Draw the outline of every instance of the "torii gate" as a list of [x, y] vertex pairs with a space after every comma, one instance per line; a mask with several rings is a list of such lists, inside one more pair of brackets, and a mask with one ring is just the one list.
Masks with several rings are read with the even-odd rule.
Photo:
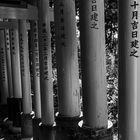
[[[7, 50], [2, 52], [4, 60], [3, 67], [7, 64], [8, 70], [0, 69], [5, 71], [1, 73], [1, 77], [7, 72], [9, 88], [9, 96], [8, 94], [3, 98], [4, 104], [8, 95], [8, 104], [13, 106], [14, 113], [9, 114], [11, 120], [18, 131], [22, 131], [23, 136], [30, 137], [32, 136], [32, 117], [31, 84], [30, 79], [28, 43], [27, 26], [26, 20], [32, 20], [29, 28], [31, 28], [31, 39], [33, 58], [32, 57], [33, 66], [33, 70], [35, 101], [35, 122], [37, 127], [41, 121], [42, 125], [38, 129], [42, 135], [38, 136], [42, 139], [46, 138], [50, 140], [59, 139], [70, 139], [67, 135], [67, 130], [75, 130], [77, 131], [80, 114], [80, 95], [78, 81], [78, 63], [76, 37], [75, 12], [75, 1], [65, 0], [58, 0], [54, 2], [54, 18], [56, 33], [56, 45], [57, 61], [58, 81], [59, 113], [56, 117], [56, 125], [60, 129], [54, 128], [55, 121], [53, 101], [52, 73], [50, 35], [50, 23], [52, 15], [49, 9], [49, 0], [40, 0], [37, 8], [35, 3], [26, 7], [17, 8], [13, 7], [0, 6], [0, 18], [9, 20], [0, 22], [0, 36], [2, 40], [0, 43], [0, 47], [4, 49], [5, 41]], [[104, 17], [104, 1], [91, 0], [91, 1], [80, 0], [80, 36], [82, 63], [82, 72], [83, 118], [82, 132], [91, 138], [96, 137], [102, 140], [108, 140], [112, 139], [111, 133], [108, 128], [106, 86], [106, 81], [105, 76], [106, 72], [105, 63], [105, 40]], [[124, 140], [140, 140], [140, 124], [139, 119], [140, 115], [139, 104], [139, 86], [138, 86], [140, 78], [138, 73], [140, 68], [139, 57], [139, 11], [140, 4], [138, 0], [119, 1], [119, 61], [119, 137]], [[20, 123], [21, 103], [23, 97], [23, 112], [22, 119], [27, 123], [22, 123], [22, 128]], [[64, 128], [66, 130], [61, 132], [58, 130]], [[40, 62], [38, 58], [40, 52]], [[37, 25], [39, 28], [39, 35], [38, 32]], [[10, 81], [10, 77], [12, 77], [12, 82]], [[8, 48], [10, 44], [10, 51]], [[40, 63], [40, 69], [38, 64], [38, 63]], [[87, 139], [83, 137], [80, 139]]]

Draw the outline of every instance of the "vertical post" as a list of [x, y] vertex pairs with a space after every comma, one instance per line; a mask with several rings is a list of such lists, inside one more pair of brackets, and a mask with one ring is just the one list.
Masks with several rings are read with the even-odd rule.
[[23, 100], [22, 103], [23, 107], [22, 122], [22, 133], [23, 137], [32, 137], [32, 114], [31, 116], [32, 111], [32, 107], [31, 90], [31, 86], [30, 75], [29, 58], [29, 53], [28, 42], [28, 38], [27, 25], [26, 20], [19, 20], [19, 39], [20, 55], [21, 69], [21, 73], [22, 89]]
[[119, 135], [122, 140], [139, 140], [140, 138], [140, 119], [139, 121], [140, 115], [140, 109], [139, 111], [140, 103], [140, 93], [139, 95], [140, 89], [140, 85], [139, 87], [140, 79], [140, 73], [139, 75], [140, 67], [140, 52], [139, 48], [140, 32], [140, 1], [138, 0], [125, 0], [123, 1], [119, 0]]
[[33, 78], [33, 84], [34, 96], [35, 112], [35, 117], [38, 119], [42, 118], [41, 117], [41, 104], [40, 89], [40, 73], [39, 58], [39, 52], [38, 37], [38, 22], [36, 21], [31, 21], [31, 32], [30, 36], [31, 40], [32, 54], [32, 62]]
[[[67, 0], [58, 0], [54, 2], [54, 15], [55, 23], [56, 43], [57, 72], [58, 76], [58, 92], [59, 110], [59, 114], [57, 118], [57, 125], [63, 127], [67, 128], [66, 129], [70, 127], [74, 129], [78, 126], [78, 124], [80, 113], [80, 93], [79, 80], [78, 59], [78, 45], [76, 35], [76, 20], [75, 15], [76, 17], [75, 10], [75, 1]], [[68, 139], [63, 137], [59, 139]]]
[[0, 84], [1, 88], [0, 86], [1, 90], [1, 97], [0, 95], [1, 101], [1, 106], [0, 104], [1, 109], [0, 107], [1, 115], [2, 115], [1, 118], [4, 119], [8, 116], [7, 111], [8, 111], [7, 108], [7, 99], [9, 95], [8, 81], [7, 77], [8, 79], [7, 74], [7, 65], [6, 56], [5, 41], [4, 30], [0, 30], [0, 60], [1, 58], [0, 62], [0, 66], [1, 70], [0, 69], [1, 80], [0, 78], [1, 82], [1, 86]]
[[[55, 6], [55, 10], [54, 12], [55, 20], [56, 40], [57, 65], [58, 77], [58, 84], [59, 104], [59, 114], [65, 117], [79, 117], [80, 113], [80, 97], [79, 82], [78, 63], [78, 47], [76, 35], [76, 28], [75, 9], [75, 2], [73, 1], [65, 0], [58, 0], [54, 2]], [[68, 15], [69, 12], [69, 17]]]
[[1, 69], [1, 104], [7, 104], [7, 99], [9, 95], [8, 81], [7, 72], [7, 65], [6, 56], [5, 41], [5, 37], [4, 30], [0, 30], [0, 54], [1, 62], [0, 60], [1, 64], [0, 62], [1, 67], [0, 65]]
[[12, 75], [12, 70], [11, 61], [11, 57], [10, 42], [9, 29], [5, 29], [5, 41], [6, 47], [5, 45], [6, 49], [6, 53], [7, 67], [8, 82], [9, 92], [9, 96], [7, 100], [8, 108], [8, 120], [11, 121], [13, 120], [13, 82], [12, 78], [13, 80]]
[[41, 98], [42, 116], [42, 123], [48, 125], [53, 125], [54, 123], [54, 111], [53, 96], [53, 92], [52, 75], [52, 64], [51, 47], [51, 42], [50, 27], [50, 23], [49, 6], [49, 0], [40, 0], [39, 7], [39, 39], [40, 57], [40, 74], [41, 82], [40, 80], [41, 90]]
[[38, 21], [31, 21], [30, 23], [31, 27], [30, 36], [31, 45], [32, 53], [32, 63], [33, 79], [33, 84], [34, 100], [34, 106], [35, 116], [33, 120], [33, 138], [36, 140], [38, 139], [39, 135], [39, 124], [41, 121], [41, 101], [40, 84], [40, 74], [39, 57], [39, 51], [38, 34]]
[[83, 106], [83, 129], [87, 130], [90, 132], [94, 131], [95, 133], [94, 133], [90, 135], [94, 135], [98, 130], [99, 130], [104, 133], [102, 137], [99, 132], [97, 136], [98, 138], [103, 137], [104, 139], [104, 134], [106, 135], [107, 133], [108, 118], [107, 111], [107, 102], [106, 83], [106, 79], [105, 75], [106, 75], [105, 54], [105, 30], [104, 25], [105, 27], [104, 18], [104, 0], [93, 0], [89, 1], [81, 0], [80, 3], [80, 34], [81, 52], [82, 74]]
[[[10, 42], [11, 48], [10, 46], [11, 52], [11, 60], [12, 68], [13, 84], [13, 97], [14, 95], [13, 102], [13, 107], [14, 111], [13, 122], [13, 126], [16, 127], [20, 128], [21, 126], [21, 114], [20, 116], [22, 105], [21, 107], [22, 101], [21, 103], [22, 97], [22, 92], [21, 81], [20, 64], [19, 43], [19, 35], [18, 28], [12, 28], [14, 29], [10, 29]], [[18, 24], [16, 21], [15, 24]]]
[[51, 48], [51, 44], [50, 25], [50, 21], [49, 4], [49, 0], [40, 0], [38, 9], [39, 19], [38, 24], [39, 22], [39, 42], [40, 60], [40, 79], [41, 97], [41, 102], [42, 120], [42, 126], [40, 132], [41, 132], [40, 136], [44, 139], [48, 138], [50, 140], [54, 139], [53, 129], [54, 119], [54, 107], [53, 92], [52, 73], [52, 63]]
[[[39, 63], [40, 65], [39, 60], [39, 47], [38, 30], [38, 21], [34, 20], [31, 20], [30, 22], [31, 28], [30, 33], [30, 37], [32, 53], [32, 63], [33, 79], [33, 86], [34, 96], [35, 116], [33, 120], [33, 138], [34, 140], [38, 140], [39, 138], [39, 125], [41, 121], [41, 100], [40, 83], [40, 68]], [[36, 6], [37, 6], [37, 0], [32, 0], [32, 4]]]
[[13, 86], [12, 75], [11, 60], [11, 56], [10, 45], [9, 30], [10, 29], [5, 29], [5, 37], [6, 51], [6, 55], [7, 65], [8, 79], [9, 93], [9, 98], [13, 98]]

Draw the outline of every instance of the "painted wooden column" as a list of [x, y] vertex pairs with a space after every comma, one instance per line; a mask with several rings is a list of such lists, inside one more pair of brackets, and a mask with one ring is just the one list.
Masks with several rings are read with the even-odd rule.
[[0, 60], [1, 58], [0, 62], [0, 66], [1, 70], [0, 69], [1, 75], [0, 73], [1, 77], [1, 97], [0, 95], [1, 101], [0, 100], [1, 104], [5, 104], [6, 106], [7, 102], [7, 99], [9, 96], [8, 80], [7, 71], [7, 65], [6, 54], [5, 41], [5, 37], [4, 30], [0, 30]]
[[51, 43], [50, 26], [50, 22], [49, 5], [49, 0], [40, 0], [39, 3], [39, 7], [38, 11], [39, 15], [39, 42], [40, 60], [40, 78], [41, 96], [41, 100], [42, 118], [42, 124], [52, 126], [54, 123], [54, 109], [53, 92], [52, 74], [52, 64], [51, 47]]
[[40, 128], [40, 136], [41, 140], [45, 140], [46, 138], [49, 140], [54, 140], [55, 137], [53, 129], [54, 121], [54, 107], [53, 90], [52, 71], [52, 60], [51, 47], [51, 43], [50, 24], [50, 15], [49, 4], [49, 0], [40, 0], [39, 3], [38, 7], [39, 21], [38, 20], [39, 28], [39, 38], [40, 64], [40, 79], [41, 97], [41, 107], [42, 119], [41, 117], [42, 124]]
[[12, 29], [10, 29], [10, 37], [11, 43], [10, 41], [11, 45], [11, 56], [12, 66], [13, 82], [13, 90], [14, 90], [13, 94], [15, 98], [22, 98], [22, 94], [21, 81], [20, 66], [20, 62], [19, 47], [19, 38], [18, 34], [19, 36], [18, 29], [16, 28]]
[[36, 21], [31, 21], [31, 30], [30, 34], [31, 32], [30, 36], [31, 40], [32, 54], [32, 62], [33, 78], [33, 84], [34, 96], [35, 112], [35, 117], [38, 119], [42, 118], [41, 117], [41, 103], [40, 88], [40, 73], [39, 58], [39, 52], [38, 37], [38, 22]]
[[[80, 89], [79, 82], [78, 51], [78, 44], [76, 34], [76, 24], [75, 1], [67, 0], [56, 0], [58, 1], [54, 1], [54, 18], [55, 26], [56, 46], [56, 50], [57, 70], [58, 90], [58, 116], [56, 117], [56, 121], [57, 127], [61, 127], [57, 130], [56, 137], [58, 139], [71, 139], [70, 129], [74, 129], [73, 130], [75, 133], [77, 131], [75, 130], [78, 126], [79, 119], [80, 113]], [[66, 129], [61, 129], [64, 128]]]
[[59, 108], [59, 115], [61, 116], [70, 118], [75, 117], [79, 117], [80, 113], [80, 95], [79, 80], [78, 61], [78, 47], [76, 35], [76, 28], [75, 9], [75, 1], [63, 0], [58, 0], [54, 2], [55, 6], [54, 11], [55, 22], [56, 40], [56, 45], [57, 63], [58, 83], [58, 88]]
[[140, 109], [139, 111], [140, 103], [140, 85], [139, 87], [140, 81], [140, 73], [139, 75], [140, 67], [140, 52], [139, 48], [140, 44], [139, 39], [140, 41], [140, 0], [125, 0], [123, 1], [119, 0], [119, 135], [121, 139], [122, 140], [139, 140], [140, 138], [140, 119], [139, 121], [140, 115]]
[[10, 44], [10, 40], [9, 29], [5, 29], [5, 48], [6, 46], [5, 50], [6, 48], [6, 53], [7, 67], [8, 84], [9, 91], [9, 95], [7, 100], [8, 108], [8, 120], [11, 121], [13, 120], [13, 81], [12, 72], [11, 59], [11, 55]]
[[9, 98], [13, 98], [13, 88], [12, 73], [11, 61], [11, 57], [10, 42], [9, 29], [5, 29], [5, 36], [6, 50], [6, 55], [7, 65], [8, 79], [9, 93]]
[[21, 76], [22, 84], [23, 106], [23, 113], [26, 114], [30, 114], [32, 112], [32, 108], [31, 93], [31, 87], [30, 76], [29, 59], [28, 41], [28, 35], [26, 25], [26, 20], [20, 20], [19, 23], [19, 38], [20, 46], [19, 44], [20, 50], [20, 54], [21, 70]]
[[95, 131], [100, 130], [103, 132], [107, 130], [108, 122], [107, 107], [106, 78], [106, 69], [105, 60], [106, 62], [105, 55], [105, 36], [104, 7], [104, 0], [92, 0], [88, 1], [82, 0], [80, 2], [80, 33], [81, 53], [82, 73], [82, 77], [83, 109], [83, 129], [87, 129], [90, 128], [90, 129]]
[[33, 102], [34, 100], [34, 106], [35, 116], [33, 120], [33, 137], [35, 140], [39, 139], [39, 124], [41, 121], [41, 101], [40, 84], [40, 74], [39, 57], [39, 50], [38, 33], [38, 21], [33, 21], [33, 19], [30, 23], [31, 27], [30, 36], [31, 43], [32, 55], [32, 63], [33, 79], [33, 86], [34, 98]]
[[[30, 34], [29, 39], [30, 37], [30, 43], [32, 51], [32, 63], [33, 79], [33, 86], [34, 98], [33, 103], [34, 101], [34, 109], [35, 115], [33, 121], [33, 138], [34, 140], [38, 140], [39, 138], [39, 125], [41, 122], [41, 99], [40, 82], [40, 72], [39, 51], [39, 47], [38, 30], [38, 21], [36, 20], [31, 20], [30, 23], [31, 31], [30, 29]], [[37, 6], [37, 0], [32, 0], [31, 3], [32, 5]]]
[[28, 38], [27, 25], [26, 20], [19, 20], [19, 39], [20, 55], [21, 71], [22, 90], [23, 99], [22, 102], [23, 109], [22, 122], [22, 133], [23, 137], [32, 137], [32, 114], [31, 116], [32, 111], [32, 107], [31, 90], [31, 84], [30, 75], [29, 58], [29, 53], [28, 42]]
[[[21, 127], [21, 114], [20, 116], [22, 109], [22, 90], [21, 81], [20, 64], [20, 60], [19, 43], [19, 35], [18, 28], [12, 28], [14, 29], [10, 29], [10, 39], [11, 59], [12, 71], [13, 83], [13, 97], [14, 95], [13, 101], [14, 99], [13, 103], [14, 113], [13, 120], [14, 118], [13, 122], [13, 125], [16, 127]], [[18, 22], [15, 22], [15, 23], [17, 27]]]

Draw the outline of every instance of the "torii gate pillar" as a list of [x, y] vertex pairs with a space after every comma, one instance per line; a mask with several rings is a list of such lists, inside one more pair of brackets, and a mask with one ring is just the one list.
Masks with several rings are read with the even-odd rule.
[[140, 1], [138, 0], [122, 0], [124, 1], [119, 0], [119, 135], [122, 140], [139, 140], [140, 138], [140, 86], [140, 56], [140, 52], [139, 48], [140, 44], [139, 39], [140, 41]]
[[107, 130], [108, 125], [107, 104], [106, 82], [106, 77], [105, 52], [105, 35], [104, 8], [104, 0], [92, 0], [88, 1], [84, 0], [80, 0], [80, 34], [81, 54], [82, 74], [83, 106], [83, 128], [84, 130], [89, 132], [93, 135], [98, 131], [102, 132], [97, 134], [99, 138], [104, 139], [104, 135], [102, 136], [101, 137], [101, 133], [107, 134], [109, 140], [111, 138], [108, 134], [108, 128]]

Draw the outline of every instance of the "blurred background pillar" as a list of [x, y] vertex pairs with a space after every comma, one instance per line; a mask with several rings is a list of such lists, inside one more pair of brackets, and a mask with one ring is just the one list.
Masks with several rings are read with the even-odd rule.
[[13, 118], [13, 125], [15, 128], [19, 128], [17, 129], [20, 133], [21, 131], [21, 120], [22, 104], [22, 92], [21, 79], [20, 62], [20, 58], [19, 41], [19, 31], [17, 27], [18, 27], [18, 21], [12, 20], [15, 21], [16, 27], [17, 28], [10, 29], [10, 40], [11, 61], [12, 69], [13, 85], [13, 113], [14, 111]]
[[32, 111], [32, 107], [31, 90], [31, 84], [30, 75], [29, 58], [29, 53], [28, 42], [28, 38], [27, 25], [26, 20], [19, 20], [19, 39], [20, 55], [21, 71], [22, 90], [23, 99], [22, 100], [23, 111], [22, 118], [22, 137], [31, 137], [33, 136], [32, 127], [32, 114], [31, 116]]
[[1, 80], [0, 84], [1, 82], [0, 89], [1, 89], [0, 94], [2, 95], [0, 95], [1, 111], [1, 118], [6, 119], [4, 118], [8, 117], [7, 103], [7, 99], [9, 96], [9, 90], [8, 83], [7, 68], [7, 62], [6, 57], [5, 38], [4, 30], [0, 30], [0, 69], [1, 67], [0, 74], [0, 78], [1, 76], [0, 82]]

